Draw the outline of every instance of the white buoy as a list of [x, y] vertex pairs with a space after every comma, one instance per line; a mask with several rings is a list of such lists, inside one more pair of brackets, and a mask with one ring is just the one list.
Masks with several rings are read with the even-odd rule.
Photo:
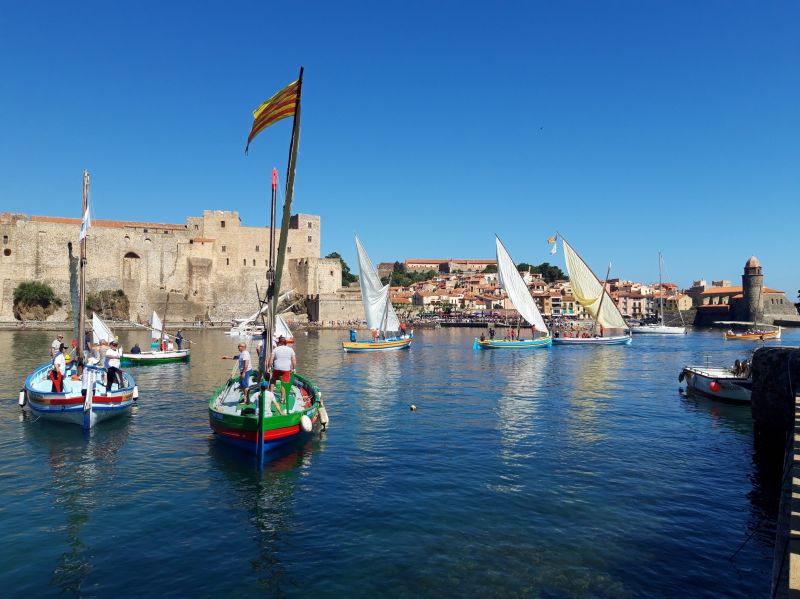
[[320, 422], [324, 430], [326, 428], [329, 422], [329, 417], [326, 409], [324, 405], [320, 403], [319, 410]]
[[410, 410], [412, 411], [416, 411], [417, 408], [416, 405], [412, 404], [411, 406], [410, 404]]
[[26, 402], [26, 391], [27, 390], [23, 389], [20, 392], [18, 402], [20, 407], [24, 406]]
[[300, 426], [303, 431], [307, 433], [312, 432], [313, 426], [311, 419], [307, 415], [303, 414], [300, 420]]
[[133, 400], [137, 400], [139, 396], [138, 388], [139, 387], [135, 385], [133, 391], [132, 398]]

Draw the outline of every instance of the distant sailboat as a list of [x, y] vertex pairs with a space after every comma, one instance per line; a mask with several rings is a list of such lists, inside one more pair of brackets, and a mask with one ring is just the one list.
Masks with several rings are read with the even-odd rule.
[[660, 251], [659, 254], [659, 314], [657, 323], [640, 325], [631, 329], [631, 333], [640, 334], [677, 335], [682, 335], [687, 333], [685, 326], [667, 326], [664, 322], [664, 301], [662, 265], [663, 260]]
[[162, 341], [166, 336], [162, 322], [157, 313], [153, 310], [150, 323], [153, 350], [139, 353], [123, 353], [122, 360], [122, 365], [152, 365], [169, 363], [188, 362], [190, 359], [190, 349], [182, 349], [164, 350], [160, 349]]
[[[568, 345], [602, 345], [625, 344], [631, 343], [629, 328], [617, 306], [606, 290], [605, 286], [566, 240], [559, 234], [562, 241], [566, 264], [573, 293], [577, 300], [603, 330], [599, 337], [595, 334], [585, 337], [566, 337], [559, 335], [553, 339], [553, 343]], [[606, 335], [604, 331], [610, 331], [618, 330], [629, 331], [621, 335]]]
[[294, 343], [294, 337], [286, 322], [282, 316], [279, 313], [276, 317], [275, 335], [276, 339], [282, 336], [287, 340], [287, 343]]
[[343, 351], [348, 352], [384, 351], [408, 348], [413, 337], [413, 331], [409, 334], [402, 334], [399, 319], [391, 303], [390, 292], [390, 284], [383, 285], [374, 267], [357, 235], [355, 239], [359, 265], [359, 281], [367, 325], [370, 330], [378, 332], [379, 338], [361, 341], [353, 340], [342, 343]]
[[522, 276], [518, 270], [510, 255], [498, 237], [496, 237], [496, 252], [499, 278], [501, 286], [522, 318], [544, 336], [526, 340], [475, 339], [473, 347], [483, 349], [522, 348], [549, 347], [552, 343], [552, 338], [537, 306]]

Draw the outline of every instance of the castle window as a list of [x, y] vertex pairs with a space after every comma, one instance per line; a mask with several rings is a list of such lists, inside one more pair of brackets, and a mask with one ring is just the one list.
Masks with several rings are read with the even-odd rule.
[[223, 219], [223, 221], [220, 221], [220, 226], [221, 228], [225, 228], [226, 223]]
[[226, 253], [226, 246], [224, 245], [222, 245], [221, 248], [222, 253]]
[[255, 251], [258, 252], [260, 251], [260, 246], [258, 245], [255, 246]]
[[230, 265], [230, 263], [229, 258], [226, 258], [226, 265]]
[[287, 253], [291, 253], [292, 249], [291, 246], [288, 246], [287, 249]]
[[3, 252], [4, 256], [6, 256], [6, 257], [11, 255], [11, 250], [7, 248], [5, 248]]
[[149, 238], [145, 238], [145, 243], [147, 244], [151, 244], [151, 239]]
[[254, 266], [256, 266], [256, 261], [254, 258], [252, 261], [252, 266], [256, 267]]
[[192, 244], [195, 242], [193, 241], [195, 240], [191, 239], [189, 241], [190, 244]]
[[125, 242], [129, 242], [130, 240], [130, 236], [126, 235], [125, 234], [124, 240]]
[[199, 227], [196, 223], [194, 226], [194, 230], [196, 231], [199, 230]]
[[3, 237], [3, 244], [6, 245], [8, 244], [8, 237], [9, 236], [5, 235]]
[[144, 233], [148, 233], [148, 229], [146, 228], [144, 228], [143, 231]]
[[311, 242], [312, 240], [312, 236], [308, 236], [308, 242]]
[[268, 267], [269, 266], [268, 261], [269, 260], [265, 260], [265, 267]]
[[168, 234], [169, 232], [168, 230], [164, 230], [163, 232], [164, 234]]
[[247, 262], [246, 263], [246, 259], [243, 259], [243, 266], [246, 266]]
[[330, 276], [334, 276], [334, 272], [332, 269], [330, 272]]
[[312, 223], [310, 222], [306, 223], [308, 224], [308, 228], [311, 229], [312, 227]]

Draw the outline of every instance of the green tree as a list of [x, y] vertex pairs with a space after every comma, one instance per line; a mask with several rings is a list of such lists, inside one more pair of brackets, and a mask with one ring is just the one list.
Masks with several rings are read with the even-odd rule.
[[487, 274], [491, 273], [495, 273], [497, 272], [497, 268], [496, 264], [488, 264], [482, 272]]
[[338, 252], [332, 252], [325, 256], [326, 259], [339, 259], [341, 263], [342, 276], [341, 281], [341, 285], [345, 287], [358, 280], [358, 276], [353, 274], [350, 269], [350, 268]]
[[517, 265], [518, 271], [523, 272], [531, 271], [533, 273], [541, 274], [544, 280], [549, 283], [559, 279], [565, 279], [566, 277], [559, 267], [545, 262], [537, 266], [523, 262]]

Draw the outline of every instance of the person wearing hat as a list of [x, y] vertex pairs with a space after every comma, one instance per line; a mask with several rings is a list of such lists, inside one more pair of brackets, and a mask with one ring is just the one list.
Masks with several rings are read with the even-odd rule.
[[52, 369], [50, 370], [49, 377], [52, 382], [51, 392], [56, 393], [63, 393], [63, 381], [66, 370], [66, 361], [64, 355], [65, 345], [61, 342], [56, 350], [56, 351], [52, 361]]
[[249, 395], [250, 378], [252, 373], [252, 361], [250, 353], [246, 348], [246, 343], [239, 343], [238, 346], [239, 354], [231, 356], [222, 356], [222, 360], [227, 359], [238, 360], [238, 364], [240, 376], [240, 387], [243, 393], [243, 397], [246, 403], [250, 404]]
[[51, 359], [55, 358], [56, 354], [60, 351], [60, 347], [63, 342], [63, 334], [57, 333], [55, 340], [51, 344]]
[[106, 383], [106, 393], [110, 392], [112, 384], [116, 382], [119, 390], [123, 387], [123, 377], [122, 372], [120, 369], [121, 361], [120, 363], [121, 353], [118, 348], [118, 343], [115, 339], [110, 342], [110, 347], [105, 353], [107, 374]]
[[290, 386], [292, 382], [292, 374], [296, 367], [296, 355], [293, 349], [287, 345], [286, 337], [280, 336], [277, 342], [277, 346], [271, 353], [268, 362], [272, 372], [269, 389], [272, 393], [276, 382], [281, 382], [281, 401], [286, 405], [287, 386]]

